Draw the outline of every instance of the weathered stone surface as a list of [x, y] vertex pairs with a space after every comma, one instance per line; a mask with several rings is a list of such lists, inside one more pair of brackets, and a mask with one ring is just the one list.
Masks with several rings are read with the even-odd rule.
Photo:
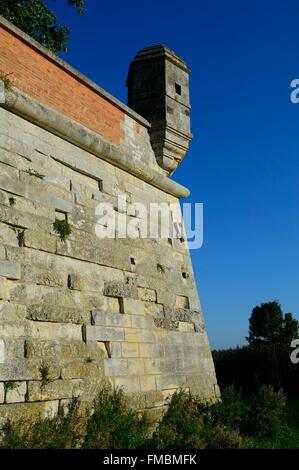
[[[1, 340], [2, 347], [2, 356], [0, 352], [0, 363], [4, 363], [8, 361], [16, 361], [24, 358], [25, 347], [25, 343], [24, 339], [6, 339], [8, 338]], [[1, 350], [1, 344], [0, 346], [0, 350]]]
[[92, 380], [96, 380], [103, 377], [103, 365], [95, 362], [95, 359], [91, 358], [87, 356], [85, 360], [74, 360], [68, 363], [62, 367], [61, 372], [61, 379], [78, 379], [82, 378], [85, 379], [88, 377], [92, 377]]
[[194, 325], [195, 324], [182, 321], [179, 321], [178, 326], [178, 330], [184, 332], [190, 332], [194, 331]]
[[4, 277], [0, 277], [0, 300], [4, 298], [5, 296], [5, 279]]
[[113, 297], [138, 299], [138, 291], [136, 287], [128, 284], [117, 282], [106, 282], [104, 288], [104, 295]]
[[139, 357], [139, 343], [122, 343], [121, 346], [122, 351], [122, 355], [124, 358]]
[[143, 315], [144, 313], [144, 305], [141, 301], [133, 299], [129, 299], [123, 298], [121, 301], [121, 309], [123, 313], [133, 315]]
[[35, 321], [30, 323], [30, 336], [33, 338], [49, 340], [65, 340], [78, 341], [82, 339], [82, 328], [80, 325], [68, 324], [64, 324], [44, 322]]
[[54, 380], [56, 381], [51, 381], [43, 385], [41, 382], [28, 382], [28, 401], [40, 401], [60, 399], [64, 399], [76, 397], [80, 396], [83, 385], [83, 382], [80, 380]]
[[104, 327], [98, 326], [84, 325], [83, 330], [83, 334], [86, 341], [125, 341], [125, 336], [124, 329], [118, 327], [112, 328], [114, 327]]
[[[202, 320], [202, 316], [197, 312], [192, 311], [188, 309], [178, 308], [171, 309], [171, 308], [164, 307], [164, 311], [158, 311], [154, 317], [154, 322], [157, 327], [171, 330], [175, 330], [188, 331], [188, 329], [191, 331], [204, 331], [204, 325]], [[181, 323], [189, 323], [191, 326], [184, 325]]]
[[59, 358], [61, 360], [66, 360], [78, 358], [90, 357], [94, 358], [97, 357], [97, 353], [96, 348], [94, 344], [87, 344], [82, 341], [82, 339], [78, 341], [74, 340], [70, 341], [55, 338], [51, 341], [36, 339], [26, 339], [25, 344], [25, 353], [27, 358], [35, 358], [33, 357], [48, 358], [51, 362], [55, 358]]
[[45, 251], [55, 253], [56, 249], [56, 244], [57, 240], [55, 236], [41, 231], [34, 231], [29, 229], [25, 231], [24, 239], [24, 243], [26, 247], [34, 248]]
[[137, 328], [133, 328], [127, 329], [126, 327], [125, 332], [125, 340], [128, 342], [132, 342], [137, 343], [135, 342], [144, 343], [154, 343], [157, 341], [157, 337], [153, 331], [148, 331], [141, 329]]
[[47, 401], [43, 402], [28, 403], [22, 403], [10, 404], [0, 407], [0, 428], [2, 428], [6, 425], [8, 421], [14, 423], [24, 422], [28, 424], [31, 422], [36, 421], [43, 418], [52, 417], [58, 412], [58, 401]]
[[27, 386], [26, 382], [10, 382], [10, 387], [7, 391], [6, 396], [6, 403], [14, 403], [23, 402], [25, 401], [25, 397], [27, 390]]
[[145, 315], [132, 315], [131, 317], [132, 328], [136, 328], [145, 329], [149, 330], [153, 328], [154, 323], [153, 318], [144, 316]]
[[105, 375], [108, 377], [121, 376], [127, 376], [129, 373], [128, 365], [128, 361], [125, 359], [117, 359], [109, 358], [104, 360]]
[[17, 263], [2, 260], [1, 262], [0, 260], [0, 276], [2, 276], [6, 277], [10, 279], [20, 279], [21, 275], [21, 268], [19, 264]]
[[124, 392], [129, 393], [139, 392], [140, 390], [140, 385], [139, 378], [137, 377], [131, 377], [122, 376], [118, 377], [114, 377], [113, 380], [114, 387], [119, 388], [121, 388]]
[[149, 376], [141, 376], [140, 379], [140, 387], [142, 392], [148, 392], [154, 390], [156, 390], [156, 383], [155, 376], [151, 375], [147, 375]]
[[119, 313], [114, 314], [112, 313], [103, 313], [95, 309], [92, 313], [92, 323], [93, 325], [102, 326], [107, 326], [126, 327], [130, 327], [132, 323], [131, 318], [131, 317], [125, 314]]
[[25, 319], [27, 310], [25, 306], [19, 304], [7, 303], [0, 303], [0, 322], [17, 322]]
[[76, 274], [69, 274], [68, 277], [68, 287], [71, 289], [78, 290], [82, 290], [82, 280], [80, 276]]
[[21, 359], [10, 361], [0, 364], [0, 376], [1, 380], [6, 381], [15, 381], [36, 380], [40, 380], [40, 373], [41, 361], [34, 359], [31, 360]]
[[27, 309], [27, 318], [33, 320], [43, 321], [47, 322], [66, 323], [82, 324], [90, 320], [90, 313], [86, 311], [82, 308], [76, 308], [62, 307], [48, 304], [44, 303], [44, 304], [29, 305]]
[[139, 288], [138, 290], [141, 301], [142, 300], [146, 302], [156, 302], [157, 298], [157, 295], [155, 290], [146, 288]]
[[16, 230], [12, 227], [6, 224], [1, 224], [0, 222], [0, 243], [2, 244], [6, 244], [16, 246], [18, 246], [18, 242]]

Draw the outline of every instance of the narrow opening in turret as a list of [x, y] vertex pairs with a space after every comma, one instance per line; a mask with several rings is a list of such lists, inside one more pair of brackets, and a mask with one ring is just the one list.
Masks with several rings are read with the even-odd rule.
[[175, 83], [175, 90], [177, 94], [181, 95], [181, 85], [180, 85], [177, 83]]

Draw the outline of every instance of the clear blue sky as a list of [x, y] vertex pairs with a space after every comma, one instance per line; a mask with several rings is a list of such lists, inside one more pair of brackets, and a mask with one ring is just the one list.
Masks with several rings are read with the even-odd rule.
[[214, 349], [244, 344], [251, 310], [256, 304], [275, 299], [280, 301], [285, 312], [290, 311], [299, 318], [299, 106], [290, 103], [290, 80], [299, 77], [299, 5], [297, 0], [229, 0], [159, 1], [143, 2], [134, 0], [127, 2], [115, 0], [110, 2], [87, 0], [87, 13], [80, 18], [63, 0], [58, 0], [54, 6], [61, 21], [70, 25], [72, 32], [68, 53], [62, 56], [71, 64], [121, 100], [126, 103], [125, 81], [129, 64], [136, 52], [143, 47], [155, 44], [165, 44], [184, 57], [192, 71], [191, 90], [193, 143], [182, 165], [173, 177], [191, 189], [190, 201], [204, 202], [204, 247], [191, 254], [210, 341]]

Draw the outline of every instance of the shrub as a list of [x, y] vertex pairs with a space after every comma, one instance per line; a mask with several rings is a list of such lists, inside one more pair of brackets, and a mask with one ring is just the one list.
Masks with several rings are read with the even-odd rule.
[[232, 429], [239, 429], [244, 415], [244, 401], [242, 400], [241, 393], [233, 386], [229, 386], [222, 392], [221, 401], [211, 405], [206, 405], [198, 401], [198, 410], [203, 415], [205, 424], [209, 426], [222, 426]]
[[144, 415], [140, 418], [137, 413], [128, 408], [124, 399], [122, 390], [116, 390], [112, 392], [106, 389], [103, 389], [94, 403], [94, 409], [87, 422], [86, 429], [86, 436], [82, 446], [85, 448], [102, 449], [131, 449], [143, 447], [145, 440], [146, 429]]
[[283, 423], [283, 421], [286, 403], [286, 399], [282, 391], [276, 392], [270, 385], [269, 387], [263, 386], [257, 394], [253, 395], [250, 402], [248, 414], [245, 420], [245, 430], [247, 434], [255, 435], [261, 437], [269, 436], [276, 432]]
[[0, 444], [0, 449], [61, 449], [76, 448], [80, 442], [79, 421], [75, 415], [75, 410], [71, 409], [67, 416], [41, 420], [35, 423], [19, 422], [17, 426], [13, 426], [9, 423], [7, 423], [5, 436]]
[[207, 433], [205, 438], [207, 443], [206, 447], [209, 449], [239, 449], [243, 447], [243, 440], [238, 431], [230, 430], [231, 429], [226, 429], [222, 426], [218, 425], [210, 429]]
[[61, 241], [65, 241], [68, 236], [72, 233], [71, 227], [67, 221], [65, 220], [63, 220], [55, 219], [55, 221], [53, 224], [53, 228], [55, 232], [59, 234], [60, 238]]
[[199, 449], [205, 447], [205, 443], [202, 437], [203, 431], [203, 419], [198, 410], [197, 402], [189, 395], [182, 391], [173, 394], [167, 411], [158, 426], [151, 443], [151, 447], [167, 449], [195, 448]]

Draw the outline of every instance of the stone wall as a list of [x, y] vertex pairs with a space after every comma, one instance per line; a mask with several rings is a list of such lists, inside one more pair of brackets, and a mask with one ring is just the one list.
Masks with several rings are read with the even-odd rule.
[[[6, 41], [0, 43], [0, 69], [12, 73], [13, 91], [6, 91], [5, 103], [0, 104], [0, 428], [9, 419], [50, 416], [63, 412], [74, 397], [80, 397], [81, 407], [89, 406], [103, 383], [124, 388], [137, 408], [149, 410], [154, 418], [164, 407], [168, 396], [182, 386], [210, 401], [218, 398], [218, 388], [189, 255], [182, 239], [99, 239], [96, 235], [97, 221], [96, 208], [101, 201], [112, 204], [116, 214], [126, 213], [131, 220], [138, 222], [139, 212], [118, 205], [118, 195], [125, 195], [127, 204], [133, 203], [170, 202], [179, 207], [179, 197], [187, 195], [187, 190], [168, 178], [157, 164], [150, 144], [147, 121], [82, 78], [75, 78], [72, 71], [69, 81], [79, 80], [70, 109], [61, 109], [51, 86], [46, 97], [40, 91], [45, 84], [46, 76], [40, 77], [41, 85], [31, 85], [27, 67], [56, 67], [51, 76], [57, 76], [63, 92], [69, 69], [5, 21], [0, 20], [0, 37]], [[67, 221], [71, 228], [71, 235], [63, 242], [52, 226], [56, 219]], [[88, 97], [91, 92], [98, 120], [82, 111], [81, 95]], [[104, 114], [109, 107], [111, 122], [106, 121]]]

